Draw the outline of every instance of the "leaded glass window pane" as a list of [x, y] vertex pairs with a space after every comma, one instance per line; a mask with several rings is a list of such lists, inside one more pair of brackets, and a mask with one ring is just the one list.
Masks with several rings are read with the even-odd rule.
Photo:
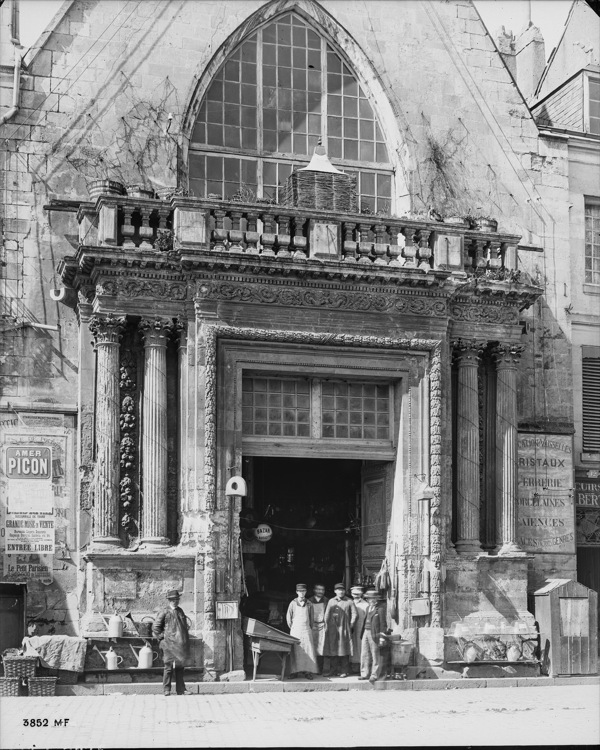
[[[277, 185], [283, 186], [292, 168], [306, 165], [319, 139], [323, 139], [330, 157], [340, 168], [358, 173], [359, 201], [372, 211], [391, 211], [392, 171], [382, 130], [366, 93], [339, 52], [302, 19], [289, 12], [259, 29], [242, 43], [226, 60], [210, 85], [201, 104], [191, 140], [190, 159], [190, 190], [195, 194], [217, 193], [227, 198], [237, 178], [225, 179], [223, 155], [217, 160], [209, 160], [207, 155], [216, 148], [219, 152], [255, 157], [252, 183], [259, 196], [276, 198]], [[207, 154], [204, 162], [199, 156], [199, 151]]]
[[592, 203], [588, 203], [585, 207], [585, 282], [592, 284], [600, 284], [600, 204]]

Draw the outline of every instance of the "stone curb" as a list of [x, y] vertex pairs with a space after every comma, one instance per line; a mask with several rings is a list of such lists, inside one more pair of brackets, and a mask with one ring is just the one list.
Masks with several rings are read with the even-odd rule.
[[[194, 694], [210, 695], [279, 692], [345, 692], [359, 690], [444, 690], [513, 687], [528, 687], [582, 685], [600, 685], [600, 676], [592, 676], [513, 678], [495, 678], [479, 679], [475, 678], [440, 680], [433, 679], [406, 681], [391, 680], [378, 682], [372, 685], [368, 682], [359, 682], [354, 680], [325, 682], [317, 681], [271, 681], [265, 680], [225, 683], [213, 682], [187, 683], [187, 689]], [[127, 695], [142, 694], [162, 694], [162, 687], [161, 683], [133, 683], [87, 684], [83, 683], [75, 685], [57, 685], [57, 696], [87, 696], [121, 694]]]

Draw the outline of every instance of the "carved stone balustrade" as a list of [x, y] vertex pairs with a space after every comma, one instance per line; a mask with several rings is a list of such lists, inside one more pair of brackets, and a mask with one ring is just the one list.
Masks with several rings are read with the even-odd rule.
[[83, 204], [79, 212], [81, 245], [92, 245], [103, 248], [118, 247], [126, 251], [165, 252], [173, 247], [181, 257], [216, 255], [222, 263], [225, 257], [254, 256], [267, 263], [327, 262], [357, 266], [362, 272], [371, 269], [377, 274], [386, 269], [422, 272], [443, 271], [455, 274], [482, 275], [492, 280], [516, 281], [518, 236], [468, 229], [456, 224], [409, 218], [359, 214], [346, 214], [259, 202], [250, 204], [233, 201], [175, 196], [169, 201], [106, 195], [100, 197], [95, 204]]

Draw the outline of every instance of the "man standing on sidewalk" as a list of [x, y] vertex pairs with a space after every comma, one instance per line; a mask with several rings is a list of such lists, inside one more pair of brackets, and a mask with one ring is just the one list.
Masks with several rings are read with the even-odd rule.
[[347, 677], [350, 669], [349, 659], [352, 653], [352, 634], [358, 615], [356, 608], [352, 600], [345, 596], [345, 587], [343, 583], [339, 583], [334, 586], [335, 598], [329, 600], [325, 614], [325, 635], [323, 676], [332, 676]]
[[364, 622], [361, 646], [361, 673], [359, 679], [364, 680], [368, 679], [373, 683], [380, 677], [381, 669], [381, 659], [378, 642], [381, 630], [381, 626], [380, 613], [378, 609], [378, 592], [372, 588], [364, 595], [369, 605]]
[[187, 619], [183, 611], [179, 606], [180, 594], [176, 589], [167, 592], [168, 606], [158, 614], [154, 622], [152, 631], [153, 637], [158, 638], [163, 652], [164, 669], [163, 676], [163, 688], [165, 696], [169, 696], [171, 692], [171, 685], [173, 670], [175, 673], [176, 691], [178, 695], [187, 695], [192, 694], [186, 689], [183, 677], [184, 667], [189, 664], [190, 655], [189, 638]]

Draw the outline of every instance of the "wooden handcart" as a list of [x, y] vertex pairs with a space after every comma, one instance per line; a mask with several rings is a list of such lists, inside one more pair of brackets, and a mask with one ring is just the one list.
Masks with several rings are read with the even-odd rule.
[[286, 633], [253, 618], [244, 618], [243, 624], [244, 632], [250, 639], [253, 664], [253, 676], [252, 680], [255, 681], [260, 658], [264, 652], [275, 652], [280, 657], [282, 666], [281, 675], [281, 680], [283, 681], [285, 673], [287, 657], [290, 653], [293, 645], [300, 643], [300, 640]]

